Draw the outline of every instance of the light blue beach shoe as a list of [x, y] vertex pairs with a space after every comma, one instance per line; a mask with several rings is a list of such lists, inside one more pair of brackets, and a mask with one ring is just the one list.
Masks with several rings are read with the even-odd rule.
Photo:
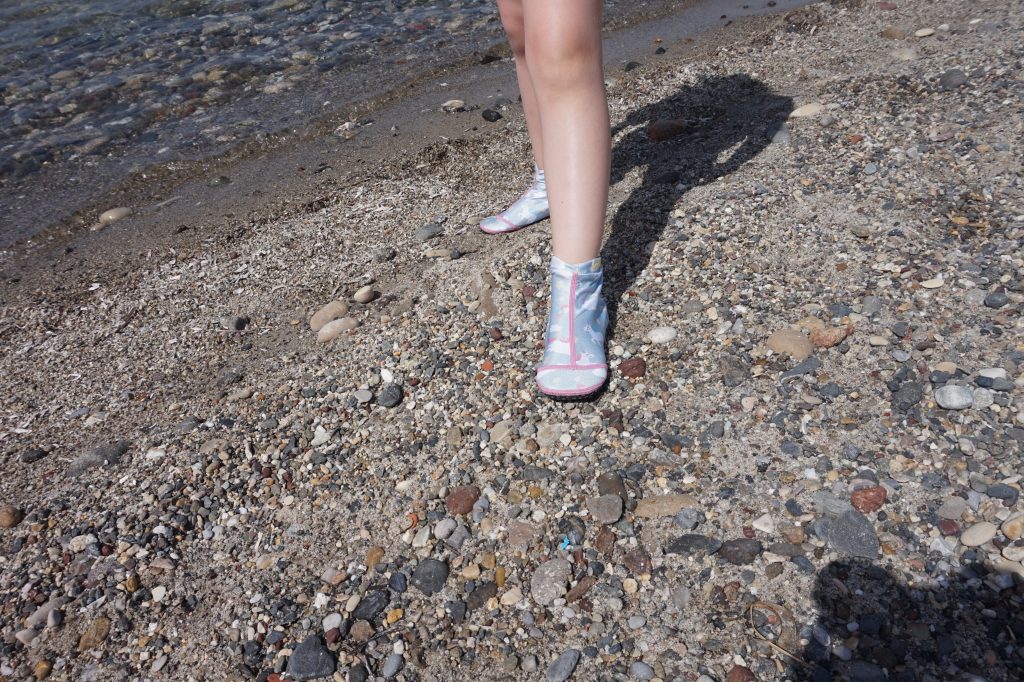
[[488, 234], [500, 234], [513, 232], [540, 221], [549, 217], [550, 213], [546, 183], [544, 171], [536, 167], [533, 181], [529, 188], [508, 208], [500, 213], [483, 219], [479, 226], [482, 231]]
[[551, 271], [551, 307], [545, 339], [545, 353], [537, 371], [537, 383], [541, 393], [556, 397], [584, 397], [596, 392], [604, 385], [607, 377], [605, 338], [608, 322], [607, 306], [602, 296], [603, 272], [600, 257], [577, 265], [570, 265], [552, 256]]

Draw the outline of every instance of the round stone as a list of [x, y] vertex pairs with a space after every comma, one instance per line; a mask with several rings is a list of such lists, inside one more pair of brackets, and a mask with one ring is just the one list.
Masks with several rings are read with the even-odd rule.
[[449, 570], [447, 563], [434, 559], [424, 559], [417, 566], [412, 575], [412, 584], [426, 595], [432, 595], [442, 590], [448, 578]]
[[935, 390], [935, 398], [937, 403], [944, 409], [957, 410], [967, 409], [973, 405], [974, 400], [974, 396], [971, 389], [963, 386], [953, 385], [945, 385]]
[[0, 528], [12, 528], [18, 525], [23, 518], [23, 513], [17, 508], [11, 505], [0, 506]]
[[974, 547], [982, 545], [992, 539], [995, 535], [998, 529], [995, 525], [989, 522], [980, 522], [966, 530], [960, 536], [960, 540], [963, 545], [970, 547]]
[[376, 292], [373, 290], [372, 285], [367, 285], [357, 290], [353, 295], [353, 300], [361, 304], [366, 304], [372, 301], [376, 296]]
[[444, 501], [450, 514], [456, 515], [467, 514], [471, 512], [474, 504], [480, 497], [480, 491], [478, 487], [471, 485], [466, 485], [453, 488]]
[[634, 661], [629, 668], [629, 674], [633, 679], [644, 680], [652, 680], [655, 676], [655, 670], [649, 665], [641, 661]]
[[1014, 541], [1024, 536], [1024, 512], [1012, 515], [1003, 522], [1001, 526], [1001, 531], [1009, 540]]
[[644, 627], [647, 621], [645, 617], [641, 615], [636, 615], [630, 617], [627, 622], [629, 628], [633, 630], [637, 630]]
[[317, 340], [322, 343], [326, 343], [335, 340], [343, 334], [352, 331], [357, 328], [358, 324], [353, 318], [344, 317], [340, 319], [336, 319], [326, 323], [319, 330], [317, 334]]
[[876, 511], [881, 508], [886, 500], [887, 492], [883, 486], [872, 486], [874, 487], [861, 488], [854, 491], [851, 495], [851, 503], [858, 511], [866, 513]]
[[334, 320], [344, 317], [348, 311], [348, 304], [343, 301], [334, 300], [326, 304], [311, 317], [309, 322], [311, 330], [318, 333], [326, 324]]

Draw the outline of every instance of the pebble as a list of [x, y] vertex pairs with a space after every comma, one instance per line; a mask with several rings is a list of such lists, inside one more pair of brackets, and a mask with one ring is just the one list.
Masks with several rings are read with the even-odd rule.
[[1000, 528], [1003, 535], [1013, 542], [1024, 537], [1024, 512], [1016, 513], [1007, 518], [1002, 524]]
[[756, 678], [751, 670], [745, 666], [739, 665], [734, 665], [727, 674], [726, 682], [755, 682]]
[[580, 656], [580, 652], [574, 649], [570, 649], [565, 651], [554, 661], [547, 667], [545, 676], [546, 682], [563, 682], [569, 678], [573, 673], [578, 663]]
[[537, 567], [531, 579], [530, 591], [533, 598], [537, 603], [543, 606], [547, 606], [567, 593], [567, 583], [571, 574], [571, 566], [566, 559], [556, 558], [547, 561]]
[[850, 510], [832, 519], [819, 519], [818, 527], [823, 537], [833, 549], [842, 554], [873, 559], [877, 556], [880, 546], [878, 538], [873, 525], [863, 514], [854, 510]]
[[822, 112], [824, 109], [823, 105], [819, 103], [809, 103], [796, 108], [789, 115], [790, 118], [812, 117]]
[[998, 529], [993, 523], [985, 521], [976, 524], [961, 533], [960, 538], [961, 544], [968, 547], [976, 547], [984, 544], [994, 537]]
[[106, 617], [100, 616], [93, 621], [85, 630], [79, 638], [78, 649], [83, 651], [99, 647], [106, 639], [110, 632], [111, 622]]
[[288, 676], [298, 682], [317, 679], [332, 676], [337, 668], [335, 657], [318, 635], [313, 634], [308, 636], [297, 646], [289, 657], [286, 669]]
[[98, 467], [107, 467], [117, 464], [129, 448], [129, 443], [125, 441], [120, 441], [115, 443], [99, 446], [88, 451], [73, 460], [68, 470], [68, 474], [72, 477], [77, 477], [89, 470]]
[[376, 298], [377, 294], [371, 285], [366, 285], [357, 290], [353, 295], [353, 300], [358, 303], [363, 304], [368, 304]]
[[628, 627], [632, 630], [638, 630], [642, 628], [647, 624], [647, 620], [644, 616], [640, 615], [636, 615], [630, 617], [627, 622]]
[[133, 214], [133, 210], [129, 207], [122, 206], [104, 211], [99, 217], [99, 223], [104, 224], [109, 224], [121, 220], [130, 216]]
[[618, 369], [623, 376], [629, 378], [641, 378], [646, 375], [647, 365], [645, 360], [641, 358], [630, 358], [621, 362]]
[[677, 554], [685, 556], [696, 555], [694, 556], [714, 554], [719, 551], [723, 545], [722, 541], [714, 538], [698, 534], [684, 534], [670, 542], [666, 547], [665, 551], [670, 554]]
[[412, 584], [427, 596], [435, 594], [443, 589], [449, 574], [449, 568], [447, 563], [436, 559], [429, 558], [421, 561], [416, 567], [412, 575]]
[[677, 330], [673, 327], [665, 326], [654, 328], [649, 332], [646, 338], [652, 343], [661, 345], [668, 344], [677, 337]]
[[928, 37], [934, 35], [935, 31], [933, 28], [922, 28], [915, 31], [915, 37], [921, 38]]
[[505, 606], [511, 606], [517, 604], [524, 599], [522, 591], [518, 586], [514, 586], [502, 595], [500, 599], [500, 603]]
[[348, 312], [348, 304], [343, 301], [334, 300], [326, 304], [311, 317], [309, 322], [311, 330], [318, 333], [326, 324], [334, 320], [345, 317]]
[[967, 387], [956, 385], [945, 385], [935, 390], [935, 400], [943, 409], [960, 410], [967, 409], [973, 405], [974, 399], [973, 391]]
[[378, 397], [378, 404], [386, 408], [393, 408], [401, 404], [403, 397], [403, 392], [401, 386], [395, 383], [388, 383], [381, 391]]
[[442, 226], [436, 223], [431, 222], [425, 224], [417, 229], [414, 236], [417, 241], [425, 242], [442, 235], [443, 234], [443, 230]]
[[885, 502], [887, 497], [887, 490], [882, 486], [874, 486], [854, 490], [851, 496], [851, 503], [856, 510], [866, 513], [874, 512], [881, 508]]
[[444, 500], [449, 513], [455, 515], [460, 515], [469, 514], [472, 510], [474, 504], [480, 497], [480, 490], [477, 486], [469, 485], [454, 487]]
[[956, 496], [945, 499], [936, 512], [938, 516], [944, 519], [954, 520], [959, 520], [967, 510], [967, 503], [965, 499], [959, 496]]
[[648, 518], [655, 518], [674, 515], [684, 508], [699, 508], [699, 502], [692, 496], [687, 494], [669, 493], [668, 494], [645, 498], [638, 502], [634, 511], [637, 516]]
[[768, 347], [776, 353], [787, 354], [799, 362], [809, 358], [814, 351], [814, 347], [809, 337], [796, 329], [784, 328], [773, 333], [767, 340]]
[[355, 330], [358, 326], [357, 321], [352, 318], [344, 317], [326, 323], [320, 328], [317, 334], [317, 340], [321, 343], [328, 343], [338, 338], [344, 334]]
[[381, 675], [387, 680], [394, 678], [403, 667], [404, 660], [402, 655], [397, 653], [393, 653], [386, 658], [381, 668]]
[[629, 668], [629, 673], [630, 677], [640, 680], [653, 680], [656, 674], [654, 668], [647, 664], [641, 661], [634, 661]]
[[725, 541], [718, 551], [718, 555], [730, 563], [738, 565], [744, 565], [752, 563], [763, 550], [763, 546], [761, 542], [755, 539], [742, 538]]
[[17, 526], [22, 520], [24, 516], [20, 509], [11, 505], [0, 506], [0, 528], [8, 529]]
[[623, 499], [617, 494], [607, 494], [587, 500], [588, 510], [595, 520], [603, 524], [610, 525], [615, 523], [621, 518], [623, 510]]
[[1002, 308], [1009, 303], [1009, 299], [1006, 293], [1002, 291], [998, 291], [987, 294], [983, 300], [984, 305], [989, 308], [996, 309]]

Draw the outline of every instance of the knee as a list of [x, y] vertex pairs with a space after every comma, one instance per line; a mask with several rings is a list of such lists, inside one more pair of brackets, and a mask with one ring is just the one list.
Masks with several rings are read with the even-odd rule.
[[521, 4], [505, 1], [499, 1], [499, 8], [500, 17], [512, 50], [515, 57], [520, 58], [525, 57], [526, 45], [524, 19]]
[[549, 89], [563, 89], [577, 85], [584, 79], [601, 74], [601, 52], [599, 39], [596, 43], [590, 36], [554, 35], [549, 36], [543, 35], [535, 39], [531, 36], [526, 45], [527, 59], [532, 77], [536, 86]]

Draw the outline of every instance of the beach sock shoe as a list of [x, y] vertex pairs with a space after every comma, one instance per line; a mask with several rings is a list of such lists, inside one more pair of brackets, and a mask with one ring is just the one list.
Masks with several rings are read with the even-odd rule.
[[482, 220], [479, 226], [482, 231], [488, 234], [500, 234], [513, 232], [549, 217], [550, 212], [544, 171], [535, 166], [534, 180], [528, 189], [507, 209], [496, 215], [488, 217]]
[[577, 265], [570, 265], [553, 256], [551, 266], [551, 306], [545, 338], [545, 349], [542, 361], [537, 370], [537, 384], [542, 393], [555, 397], [585, 397], [597, 391], [605, 384], [607, 376], [605, 337], [608, 321], [607, 306], [602, 296], [603, 272], [600, 257]]

